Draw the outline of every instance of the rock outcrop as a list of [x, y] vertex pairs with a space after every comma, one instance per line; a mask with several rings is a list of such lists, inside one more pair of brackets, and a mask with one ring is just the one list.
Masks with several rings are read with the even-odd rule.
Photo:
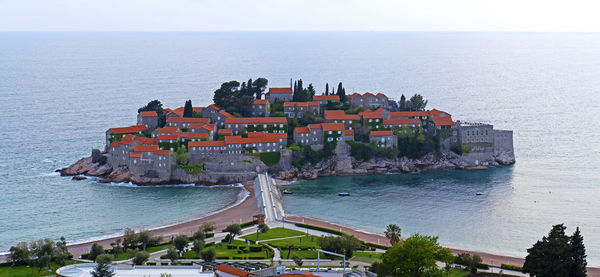
[[67, 176], [84, 175], [102, 177], [107, 175], [112, 172], [112, 168], [107, 164], [102, 165], [97, 162], [92, 162], [92, 156], [86, 157], [79, 160], [75, 163], [68, 167], [57, 170], [62, 176]]

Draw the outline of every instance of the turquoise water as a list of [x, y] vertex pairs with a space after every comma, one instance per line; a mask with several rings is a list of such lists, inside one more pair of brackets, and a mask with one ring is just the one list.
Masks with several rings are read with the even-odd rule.
[[[479, 172], [440, 172], [417, 175], [364, 176], [303, 182], [294, 186], [295, 194], [285, 198], [286, 211], [381, 231], [387, 223], [398, 223], [406, 233], [419, 232], [438, 235], [445, 244], [518, 255], [549, 230], [552, 224], [564, 222], [570, 227], [581, 226], [591, 264], [600, 265], [600, 191], [599, 180], [600, 142], [597, 138], [600, 86], [600, 34], [426, 33], [0, 33], [0, 186], [4, 192], [0, 198], [0, 250], [6, 249], [17, 241], [65, 235], [71, 241], [101, 236], [139, 225], [154, 227], [205, 214], [235, 201], [239, 188], [139, 188], [99, 184], [92, 180], [77, 182], [51, 174], [54, 169], [69, 165], [103, 143], [104, 131], [110, 127], [135, 123], [135, 110], [152, 99], [161, 99], [167, 108], [181, 106], [189, 98], [196, 105], [210, 104], [213, 90], [223, 81], [267, 77], [273, 86], [287, 86], [291, 78], [300, 78], [322, 90], [326, 81], [333, 87], [342, 80], [348, 92], [383, 92], [396, 99], [405, 94], [421, 93], [430, 100], [428, 105], [450, 112], [456, 119], [489, 121], [499, 128], [514, 129], [517, 164], [511, 167]], [[334, 195], [340, 190], [351, 192], [352, 197], [340, 199]]]

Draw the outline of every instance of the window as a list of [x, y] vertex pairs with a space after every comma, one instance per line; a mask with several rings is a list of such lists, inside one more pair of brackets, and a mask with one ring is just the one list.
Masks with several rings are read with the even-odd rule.
[[332, 131], [328, 131], [328, 134], [332, 134]]
[[332, 137], [328, 137], [328, 141], [330, 142], [334, 140], [333, 139]]
[[369, 119], [368, 122], [372, 122], [372, 119]]
[[138, 163], [136, 162], [138, 161], [134, 159], [134, 164]]

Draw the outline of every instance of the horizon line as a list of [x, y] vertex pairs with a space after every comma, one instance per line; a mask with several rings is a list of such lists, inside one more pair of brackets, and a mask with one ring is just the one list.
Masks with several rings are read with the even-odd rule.
[[600, 33], [600, 31], [512, 31], [484, 30], [477, 31], [475, 30], [457, 31], [441, 30], [437, 31], [433, 30], [426, 31], [410, 30], [166, 30], [168, 31], [162, 30], [0, 30], [0, 33], [330, 33], [334, 32], [339, 33], [578, 33], [582, 34], [587, 33], [591, 34]]

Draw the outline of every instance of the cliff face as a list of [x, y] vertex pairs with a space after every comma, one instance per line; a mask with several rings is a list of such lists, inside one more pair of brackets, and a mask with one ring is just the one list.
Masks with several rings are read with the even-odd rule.
[[493, 160], [485, 161], [476, 161], [450, 153], [444, 153], [438, 156], [431, 153], [417, 159], [410, 159], [406, 157], [391, 159], [375, 158], [365, 161], [358, 161], [354, 158], [349, 156], [335, 156], [328, 160], [320, 162], [314, 165], [308, 164], [301, 169], [293, 168], [286, 170], [276, 171], [272, 172], [275, 178], [284, 180], [301, 179], [315, 179], [320, 176], [352, 175], [371, 174], [400, 173], [409, 173], [416, 174], [426, 170], [470, 169], [480, 169], [495, 166], [513, 164], [515, 161], [513, 153], [503, 153], [493, 157]]

